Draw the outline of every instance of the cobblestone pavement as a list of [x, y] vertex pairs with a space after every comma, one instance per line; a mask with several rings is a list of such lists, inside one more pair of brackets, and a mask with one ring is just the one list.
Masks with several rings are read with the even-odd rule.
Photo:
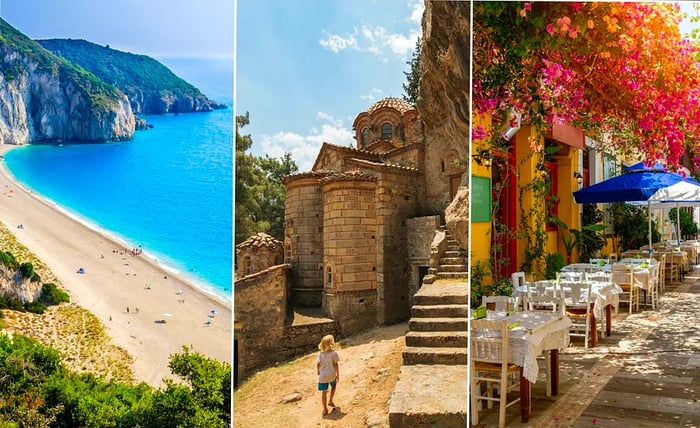
[[[622, 312], [614, 316], [611, 337], [600, 338], [597, 348], [584, 349], [581, 339], [575, 339], [567, 350], [561, 353], [560, 378], [560, 394], [555, 397], [545, 397], [544, 369], [532, 389], [532, 417], [527, 424], [520, 422], [519, 404], [508, 409], [506, 425], [513, 427], [700, 427], [700, 333], [698, 326], [700, 315], [700, 268], [695, 268], [682, 282], [668, 283], [656, 310], [646, 309], [631, 315]], [[494, 405], [494, 409], [480, 412], [480, 427], [498, 427], [498, 413]]]

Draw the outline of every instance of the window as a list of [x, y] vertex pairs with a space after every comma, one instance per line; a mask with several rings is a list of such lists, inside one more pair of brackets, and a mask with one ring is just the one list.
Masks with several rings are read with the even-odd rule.
[[332, 270], [331, 266], [328, 266], [327, 269], [327, 283], [330, 287], [332, 284]]
[[246, 275], [248, 275], [252, 273], [252, 263], [251, 258], [250, 256], [246, 256], [244, 259], [244, 271]]
[[392, 127], [391, 123], [384, 123], [381, 128], [381, 139], [386, 140], [391, 140], [392, 138]]
[[364, 127], [361, 132], [361, 148], [365, 148], [367, 146], [369, 135], [369, 129], [368, 127]]

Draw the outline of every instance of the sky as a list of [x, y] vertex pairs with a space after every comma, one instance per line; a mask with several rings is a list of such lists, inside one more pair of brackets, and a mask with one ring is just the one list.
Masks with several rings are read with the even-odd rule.
[[239, 131], [243, 134], [250, 134], [253, 142], [251, 152], [259, 156], [264, 154], [278, 158], [288, 151], [301, 171], [309, 171], [323, 142], [346, 146], [355, 145], [352, 124], [356, 116], [380, 99], [391, 96], [401, 98], [406, 77], [402, 72], [410, 70], [406, 62], [411, 59], [419, 35], [424, 4], [423, 0], [239, 0], [237, 4], [236, 53], [236, 115], [250, 113], [250, 124]]
[[17, 29], [33, 39], [58, 38], [84, 39], [100, 45], [109, 45], [114, 49], [160, 58], [167, 57], [224, 57], [233, 58], [233, 41], [234, 7], [233, 0], [25, 0], [0, 0], [0, 16]]

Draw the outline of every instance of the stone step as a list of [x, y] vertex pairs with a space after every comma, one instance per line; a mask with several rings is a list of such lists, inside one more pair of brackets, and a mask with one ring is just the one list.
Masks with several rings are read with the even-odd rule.
[[468, 268], [469, 267], [465, 264], [441, 264], [438, 268], [438, 273], [447, 272], [467, 272]]
[[428, 274], [430, 275], [434, 275], [438, 273], [438, 269], [436, 268], [429, 268], [428, 270]]
[[444, 257], [440, 259], [440, 264], [466, 264], [468, 263], [468, 259], [465, 255], [464, 257]]
[[468, 356], [467, 347], [442, 347], [438, 348], [434, 347], [410, 347], [408, 345], [402, 353], [404, 365], [427, 364], [454, 365], [468, 365]]
[[[463, 295], [452, 291], [451, 292], [439, 295], [432, 295], [420, 294], [420, 290], [414, 297], [414, 305], [422, 306], [429, 305], [449, 305], [453, 304], [460, 305], [458, 304], [467, 305], [468, 303], [468, 290], [465, 282], [465, 291]], [[440, 285], [433, 283], [432, 286], [438, 286]]]
[[466, 380], [468, 367], [460, 365], [412, 365], [401, 367], [398, 380], [389, 402], [389, 424], [391, 428], [420, 427], [465, 428], [467, 424], [467, 402], [468, 386]]
[[464, 317], [468, 317], [469, 313], [469, 308], [468, 304], [447, 304], [445, 305], [439, 304], [433, 305], [414, 305], [411, 309], [411, 313], [412, 317], [435, 318]]
[[408, 323], [410, 331], [424, 331], [422, 332], [431, 331], [467, 331], [467, 318], [448, 317], [446, 318], [411, 318]]
[[457, 251], [462, 252], [464, 251], [462, 247], [460, 245], [456, 244], [448, 244], [446, 248], [446, 251]]
[[467, 345], [467, 331], [424, 332], [410, 331], [405, 335], [406, 347], [426, 347], [443, 348], [448, 347], [450, 348], [457, 347], [466, 349]]
[[462, 271], [464, 272], [438, 272], [436, 275], [437, 279], [464, 279], [466, 283], [466, 280], [468, 275], [467, 271]]
[[448, 250], [444, 252], [443, 257], [467, 257], [467, 256], [466, 252], [462, 251], [452, 251]]

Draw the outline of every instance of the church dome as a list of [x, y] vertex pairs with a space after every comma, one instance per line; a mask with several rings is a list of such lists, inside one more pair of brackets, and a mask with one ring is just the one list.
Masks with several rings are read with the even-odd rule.
[[402, 99], [393, 97], [388, 97], [378, 101], [370, 107], [366, 112], [370, 115], [376, 111], [381, 108], [388, 107], [396, 110], [403, 114], [410, 110], [415, 110], [415, 107]]

